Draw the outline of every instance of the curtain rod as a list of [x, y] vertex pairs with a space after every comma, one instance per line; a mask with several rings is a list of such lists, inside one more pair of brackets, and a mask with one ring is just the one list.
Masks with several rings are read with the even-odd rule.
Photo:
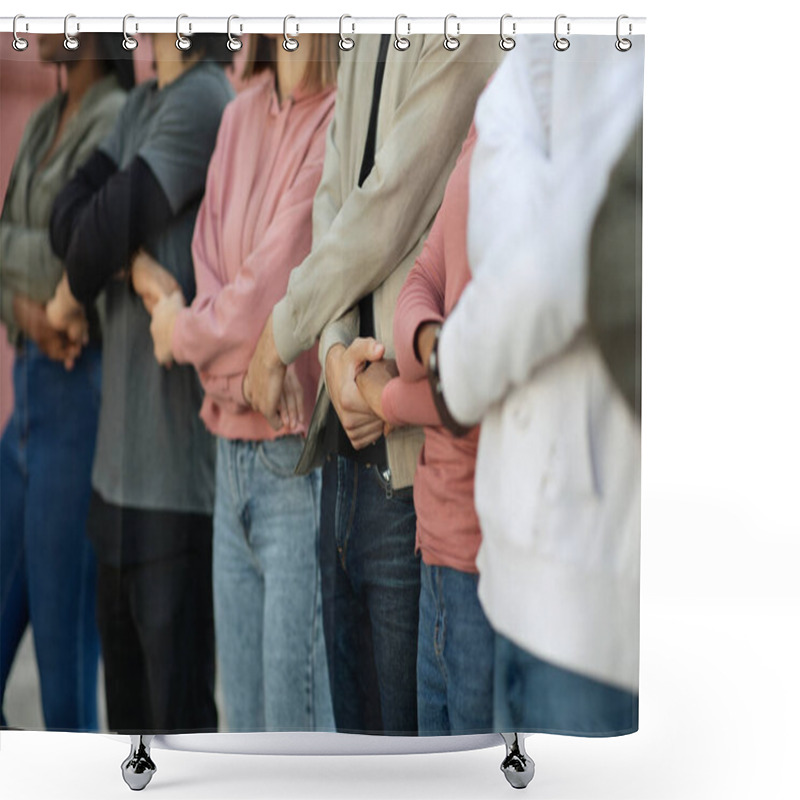
[[[339, 17], [307, 17], [303, 16], [281, 17], [233, 17], [230, 31], [237, 36], [253, 33], [284, 33], [284, 24], [289, 34], [295, 35], [299, 33], [364, 34], [394, 33], [396, 24], [401, 35], [426, 34], [444, 34], [445, 17], [359, 17], [346, 15], [342, 21]], [[617, 17], [573, 17], [559, 15], [559, 31], [571, 35], [614, 35], [617, 31]], [[450, 15], [447, 28], [453, 35], [474, 34], [500, 34], [500, 17], [459, 17]], [[122, 32], [122, 17], [95, 17], [68, 15], [68, 30], [71, 35], [79, 33]], [[517, 17], [505, 15], [503, 30], [506, 35], [554, 33], [554, 17]], [[19, 16], [16, 30], [19, 35], [42, 33], [65, 33], [65, 17], [51, 17]], [[129, 16], [125, 31], [132, 36], [141, 33], [175, 32], [178, 21], [175, 17], [141, 17]], [[228, 31], [229, 17], [180, 16], [181, 33], [224, 33]], [[622, 26], [622, 35], [644, 35], [646, 18], [642, 17], [625, 17]], [[0, 32], [9, 33], [13, 31], [14, 17], [0, 17]]]

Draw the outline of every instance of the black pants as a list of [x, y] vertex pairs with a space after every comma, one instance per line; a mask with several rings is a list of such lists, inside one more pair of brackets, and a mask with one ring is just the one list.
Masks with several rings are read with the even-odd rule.
[[[98, 552], [97, 617], [103, 656], [109, 729], [122, 733], [159, 733], [215, 731], [218, 723], [214, 699], [215, 659], [212, 582], [212, 518], [208, 515], [138, 510], [108, 505], [95, 493], [90, 511], [89, 530]], [[140, 542], [158, 539], [157, 557], [150, 559]]]

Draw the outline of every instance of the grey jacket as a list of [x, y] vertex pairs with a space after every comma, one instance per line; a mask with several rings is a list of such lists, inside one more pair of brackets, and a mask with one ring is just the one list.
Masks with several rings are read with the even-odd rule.
[[[472, 120], [477, 98], [504, 55], [494, 36], [463, 36], [455, 53], [443, 49], [441, 36], [411, 36], [411, 46], [404, 52], [389, 48], [379, 108], [374, 169], [359, 189], [358, 182], [368, 128], [380, 36], [360, 36], [354, 52], [341, 57], [335, 115], [328, 134], [323, 175], [314, 202], [312, 252], [292, 271], [286, 295], [273, 309], [275, 343], [283, 363], [289, 363], [319, 338], [322, 365], [331, 345], [351, 343], [359, 330], [358, 300], [372, 292], [376, 338], [386, 345], [387, 358], [394, 357], [392, 322], [397, 298], [407, 275], [423, 245], [442, 200], [444, 190]], [[386, 448], [394, 487], [410, 486], [424, 436], [420, 428], [402, 428], [389, 435]], [[320, 463], [323, 457], [321, 436], [330, 403], [322, 375], [319, 395], [298, 472]]]

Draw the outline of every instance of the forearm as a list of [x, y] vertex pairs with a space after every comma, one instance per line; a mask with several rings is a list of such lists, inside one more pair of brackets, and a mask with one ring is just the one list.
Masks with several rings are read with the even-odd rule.
[[[88, 197], [84, 194], [79, 203], [80, 207], [75, 216], [65, 257], [65, 264], [71, 290], [77, 299], [86, 306], [93, 301], [113, 275], [129, 266], [132, 255], [147, 241], [164, 229], [174, 216], [164, 192], [148, 166], [142, 159], [136, 158], [129, 167], [110, 176], [101, 187]], [[54, 224], [52, 239], [62, 245], [59, 222]], [[59, 210], [70, 200], [68, 192], [57, 200]], [[60, 214], [59, 220], [66, 214]]]
[[[344, 200], [328, 230], [315, 242], [313, 252], [292, 273], [285, 298], [276, 306], [274, 314], [276, 346], [285, 364], [311, 345], [329, 321], [340, 317], [380, 285], [415, 246], [430, 226], [441, 201], [446, 183], [473, 117], [475, 101], [494, 65], [482, 56], [493, 54], [486, 46], [485, 37], [465, 37], [454, 60], [441, 60], [439, 39], [426, 42], [411, 85], [392, 124], [391, 131], [376, 153], [374, 168], [361, 187], [354, 188]], [[449, 99], [447, 113], [440, 113], [444, 97]]]
[[438, 426], [442, 424], [435, 407], [427, 379], [408, 382], [400, 378], [394, 378], [384, 388], [381, 395], [381, 401], [385, 420], [394, 427], [409, 426]]
[[[326, 375], [326, 367], [329, 354], [334, 346], [341, 346], [346, 349], [358, 335], [360, 318], [357, 307], [325, 327], [320, 337], [319, 350], [319, 358], [320, 364], [323, 368], [323, 375]], [[273, 325], [275, 324], [273, 315]]]
[[237, 413], [244, 413], [251, 410], [244, 397], [242, 388], [246, 371], [231, 375], [216, 375], [206, 372], [199, 372], [199, 377], [205, 393], [209, 397], [220, 406]]
[[470, 172], [469, 255], [474, 277], [444, 327], [439, 348], [439, 365], [445, 400], [458, 421], [475, 422], [514, 388], [531, 380], [536, 372], [571, 345], [584, 327], [590, 227], [607, 187], [608, 175], [640, 112], [642, 68], [641, 53], [633, 59], [599, 61], [588, 74], [579, 62], [558, 62], [558, 92], [554, 91], [553, 132], [549, 142], [540, 143], [541, 122], [537, 110], [536, 84], [529, 80], [529, 61], [540, 57], [531, 43], [526, 43], [517, 59], [508, 59], [479, 104], [476, 114], [478, 136]]
[[432, 239], [438, 233], [436, 224], [422, 253], [409, 274], [398, 298], [393, 324], [395, 355], [401, 377], [411, 383], [426, 377], [427, 361], [421, 357], [418, 339], [422, 331], [443, 322], [444, 312], [445, 270], [443, 256], [438, 248], [434, 251]]
[[110, 177], [116, 173], [118, 165], [102, 151], [97, 150], [76, 172], [66, 185], [59, 192], [54, 202], [50, 217], [49, 236], [52, 250], [61, 259], [65, 258], [69, 248], [71, 239], [81, 213], [96, 192], [100, 190]]
[[307, 255], [311, 245], [310, 213], [314, 187], [318, 181], [322, 163], [318, 161], [307, 164], [291, 188], [285, 191], [274, 217], [262, 234], [257, 247], [247, 257], [231, 279], [224, 275], [223, 258], [216, 247], [205, 247], [203, 229], [197, 228], [194, 249], [198, 293], [190, 309], [181, 315], [173, 336], [173, 351], [179, 360], [193, 363], [199, 370], [229, 373], [246, 370], [266, 321], [276, 303], [286, 290], [290, 269]]

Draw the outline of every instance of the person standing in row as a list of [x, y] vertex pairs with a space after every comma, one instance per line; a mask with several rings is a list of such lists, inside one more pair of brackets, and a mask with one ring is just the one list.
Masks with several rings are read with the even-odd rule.
[[312, 253], [292, 272], [286, 294], [275, 306], [264, 327], [244, 385], [251, 403], [278, 429], [281, 424], [278, 409], [286, 368], [319, 337], [324, 381], [312, 418], [300, 471], [323, 464], [321, 547], [325, 632], [337, 730], [344, 731], [376, 730], [394, 734], [417, 734], [416, 658], [419, 616], [420, 566], [415, 550], [416, 523], [411, 486], [423, 436], [420, 428], [404, 428], [383, 439], [383, 424], [363, 399], [354, 380], [367, 362], [393, 356], [392, 323], [397, 296], [432, 224], [473, 115], [475, 100], [503, 54], [491, 36], [463, 36], [456, 52], [444, 50], [439, 36], [414, 36], [405, 50], [390, 47], [391, 36], [360, 36], [352, 53], [343, 57], [339, 73], [337, 103], [328, 141], [322, 180], [315, 199]]
[[469, 170], [477, 133], [472, 127], [447, 185], [442, 204], [428, 238], [400, 293], [394, 319], [396, 362], [383, 360], [373, 363], [356, 378], [359, 389], [374, 412], [391, 426], [424, 425], [425, 441], [414, 478], [414, 502], [417, 515], [417, 547], [421, 554], [422, 568], [417, 665], [417, 702], [420, 733], [430, 735], [482, 733], [493, 730], [494, 633], [478, 601], [478, 577], [475, 559], [482, 538], [473, 500], [475, 463], [479, 428], [450, 431], [444, 426], [429, 379], [430, 356], [443, 321], [455, 306], [471, 276], [467, 254], [467, 224], [469, 197]]
[[163, 364], [192, 364], [198, 369], [206, 394], [201, 414], [209, 430], [218, 437], [213, 564], [217, 647], [227, 722], [231, 731], [332, 730], [334, 725], [322, 624], [319, 559], [320, 472], [294, 475], [311, 414], [320, 371], [315, 352], [304, 352], [286, 374], [281, 405], [281, 428], [277, 431], [243, 399], [242, 384], [266, 316], [286, 289], [290, 272], [310, 251], [312, 201], [322, 173], [326, 132], [333, 115], [338, 54], [337, 37], [312, 34], [301, 36], [297, 52], [285, 52], [274, 35], [250, 37], [245, 77], [260, 72], [256, 85], [240, 94], [225, 110], [192, 243], [198, 295], [187, 309], [180, 291], [164, 298], [154, 308], [151, 328], [156, 357]]
[[67, 85], [34, 113], [28, 123], [12, 171], [0, 221], [0, 314], [14, 349], [14, 409], [0, 442], [0, 724], [7, 724], [1, 709], [6, 683], [26, 625], [32, 625], [45, 725], [50, 729], [87, 731], [97, 729], [97, 680], [99, 647], [95, 613], [95, 558], [85, 534], [99, 405], [101, 360], [99, 324], [92, 307], [87, 338], [74, 342], [49, 324], [45, 311], [65, 268], [50, 246], [48, 227], [55, 196], [111, 130], [134, 82], [132, 59], [113, 34], [83, 34], [77, 51], [66, 51], [59, 36], [38, 36], [40, 61], [65, 67]]
[[[620, 53], [600, 37], [583, 37], [564, 58], [546, 36], [522, 38], [478, 103], [476, 118], [478, 137], [472, 162], [468, 238], [473, 278], [443, 327], [437, 354], [444, 402], [460, 424], [481, 423], [475, 481], [475, 499], [483, 537], [478, 557], [480, 601], [495, 631], [495, 729], [613, 737], [638, 728], [640, 477], [640, 431], [634, 408], [625, 401], [591, 332], [587, 310], [592, 230], [615, 166], [636, 129], [641, 113], [644, 47]], [[629, 223], [612, 261], [638, 249], [635, 203], [622, 213]], [[613, 294], [603, 300], [613, 306], [621, 297]], [[635, 359], [635, 343], [622, 349]]]
[[212, 515], [214, 496], [214, 442], [198, 417], [203, 393], [193, 368], [162, 369], [153, 358], [147, 309], [131, 289], [127, 271], [140, 249], [165, 267], [159, 274], [164, 294], [179, 289], [191, 301], [195, 291], [190, 242], [221, 117], [233, 91], [218, 61], [231, 60], [222, 35], [196, 35], [190, 50], [179, 53], [171, 34], [153, 35], [156, 77], [132, 91], [113, 132], [61, 193], [54, 206], [50, 232], [54, 249], [66, 261], [67, 277], [47, 311], [54, 324], [66, 329], [75, 314], [76, 300], [86, 308], [104, 288], [107, 325], [103, 353], [103, 384], [89, 529], [98, 557], [98, 618], [104, 659], [109, 728], [133, 733], [216, 730], [217, 717], [214, 699], [214, 633], [211, 582]]

